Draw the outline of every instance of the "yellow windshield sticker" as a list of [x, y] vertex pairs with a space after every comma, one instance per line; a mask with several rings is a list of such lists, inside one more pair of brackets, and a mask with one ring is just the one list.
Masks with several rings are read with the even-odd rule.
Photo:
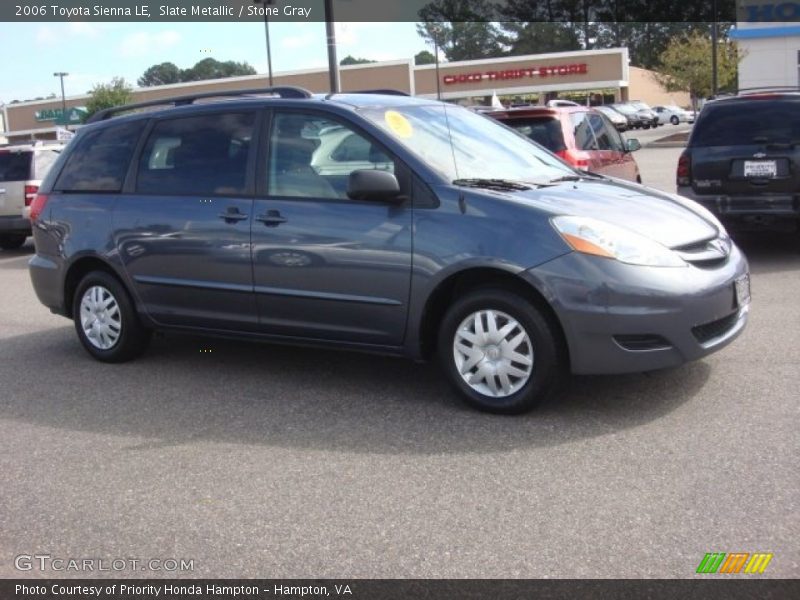
[[411, 124], [405, 116], [398, 112], [393, 110], [389, 110], [385, 112], [384, 118], [387, 124], [393, 133], [402, 138], [410, 138], [413, 134], [413, 128]]

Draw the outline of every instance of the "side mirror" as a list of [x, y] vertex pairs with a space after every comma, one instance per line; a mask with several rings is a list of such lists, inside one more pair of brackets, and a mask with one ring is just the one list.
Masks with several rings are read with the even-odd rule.
[[363, 169], [351, 172], [348, 180], [347, 195], [350, 199], [357, 200], [382, 201], [400, 200], [400, 187], [397, 179], [393, 173], [387, 171], [374, 169]]
[[626, 140], [626, 148], [627, 152], [633, 152], [641, 149], [641, 145], [638, 139], [632, 138]]

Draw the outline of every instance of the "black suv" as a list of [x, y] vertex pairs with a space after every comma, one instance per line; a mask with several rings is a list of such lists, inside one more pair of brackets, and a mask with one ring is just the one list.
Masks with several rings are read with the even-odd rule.
[[800, 215], [800, 92], [770, 92], [746, 94], [710, 101], [701, 111], [687, 145], [678, 162], [677, 173], [678, 193], [698, 202], [725, 220], [775, 223], [780, 220], [797, 220]]

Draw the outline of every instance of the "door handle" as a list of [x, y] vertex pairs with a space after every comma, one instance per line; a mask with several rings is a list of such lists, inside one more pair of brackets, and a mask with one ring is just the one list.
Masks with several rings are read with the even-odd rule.
[[224, 220], [228, 223], [234, 223], [248, 218], [248, 215], [239, 211], [239, 209], [235, 207], [229, 207], [226, 212], [220, 213], [218, 216], [219, 218]]
[[274, 227], [282, 223], [287, 222], [287, 219], [280, 214], [280, 211], [276, 210], [268, 210], [265, 214], [259, 215], [255, 217], [256, 220], [261, 222], [270, 227]]

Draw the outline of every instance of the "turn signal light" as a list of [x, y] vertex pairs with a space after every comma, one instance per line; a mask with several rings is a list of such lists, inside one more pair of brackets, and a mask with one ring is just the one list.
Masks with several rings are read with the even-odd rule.
[[31, 205], [35, 198], [38, 192], [39, 186], [37, 185], [24, 185], [24, 198], [26, 207]]

